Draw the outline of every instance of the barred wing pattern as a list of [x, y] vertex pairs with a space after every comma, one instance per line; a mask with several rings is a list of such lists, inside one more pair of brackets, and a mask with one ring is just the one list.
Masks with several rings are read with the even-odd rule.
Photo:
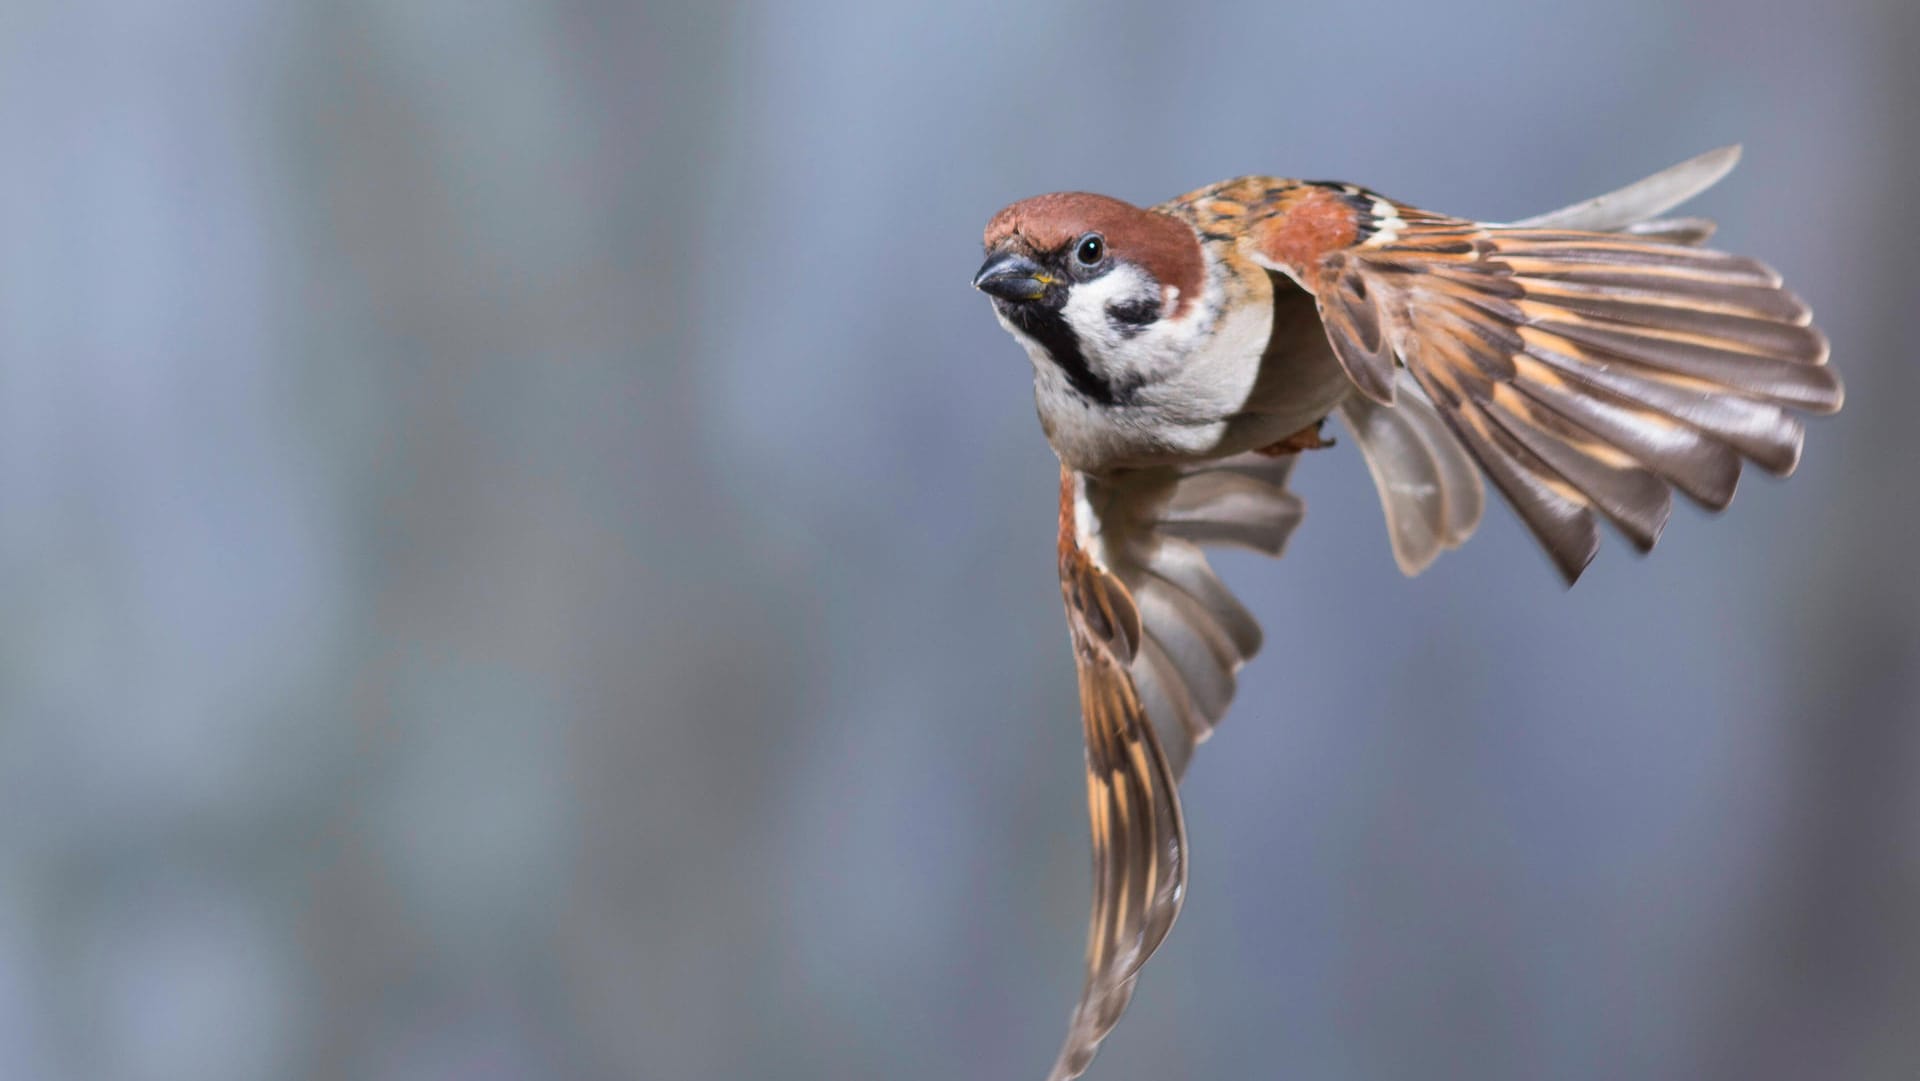
[[[1577, 578], [1599, 547], [1596, 511], [1643, 551], [1652, 548], [1669, 516], [1672, 487], [1714, 510], [1732, 498], [1742, 457], [1780, 476], [1796, 466], [1805, 430], [1793, 411], [1833, 413], [1844, 397], [1838, 376], [1825, 366], [1829, 346], [1804, 305], [1771, 269], [1754, 260], [1685, 244], [1710, 228], [1692, 218], [1651, 222], [1640, 232], [1599, 232], [1555, 226], [1489, 225], [1428, 213], [1353, 188], [1344, 194], [1364, 209], [1356, 242], [1309, 258], [1252, 234], [1255, 260], [1288, 274], [1314, 295], [1337, 357], [1363, 395], [1393, 405], [1396, 369], [1403, 366], [1571, 582]], [[1612, 224], [1604, 207], [1583, 215], [1597, 224]], [[1578, 206], [1563, 217], [1581, 220]]]

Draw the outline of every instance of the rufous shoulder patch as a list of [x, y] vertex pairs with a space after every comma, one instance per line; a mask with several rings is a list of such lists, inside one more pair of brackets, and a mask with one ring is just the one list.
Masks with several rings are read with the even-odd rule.
[[1253, 230], [1252, 239], [1258, 254], [1273, 263], [1303, 271], [1311, 267], [1326, 255], [1351, 247], [1360, 239], [1359, 211], [1340, 193], [1319, 186], [1303, 185], [1284, 194], [1276, 203], [1269, 216]]

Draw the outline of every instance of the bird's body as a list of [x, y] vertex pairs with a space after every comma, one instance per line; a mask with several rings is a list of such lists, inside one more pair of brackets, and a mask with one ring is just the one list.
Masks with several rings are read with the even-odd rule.
[[1481, 517], [1483, 472], [1519, 514], [1570, 583], [1596, 553], [1600, 518], [1646, 551], [1666, 524], [1673, 488], [1712, 510], [1730, 501], [1743, 458], [1779, 475], [1795, 468], [1804, 432], [1793, 411], [1834, 412], [1842, 392], [1810, 313], [1763, 264], [1702, 248], [1710, 223], [1658, 216], [1721, 178], [1738, 158], [1732, 149], [1707, 154], [1612, 194], [1514, 225], [1490, 225], [1421, 211], [1349, 184], [1245, 176], [1144, 209], [1096, 194], [1062, 193], [1015, 202], [989, 222], [977, 285], [1032, 360], [1039, 419], [1062, 464], [1059, 567], [1080, 682], [1096, 869], [1085, 987], [1053, 1078], [1077, 1077], [1124, 1009], [1139, 969], [1167, 932], [1183, 898], [1187, 856], [1176, 783], [1192, 751], [1227, 712], [1238, 669], [1261, 645], [1258, 625], [1211, 571], [1200, 546], [1225, 543], [1278, 554], [1304, 510], [1285, 484], [1299, 451], [1319, 446], [1318, 425], [1336, 415], [1364, 454], [1384, 508], [1396, 562], [1411, 575], [1471, 534]]
[[1323, 418], [1353, 389], [1334, 357], [1309, 297], [1283, 275], [1256, 265], [1242, 254], [1233, 235], [1203, 230], [1200, 214], [1220, 204], [1220, 192], [1261, 181], [1251, 178], [1201, 190], [1144, 211], [1187, 230], [1198, 252], [1200, 273], [1167, 286], [1166, 310], [1146, 326], [1109, 316], [1109, 310], [1143, 298], [1159, 305], [1160, 283], [1124, 266], [1074, 291], [1059, 315], [1085, 364], [1084, 373], [1056, 359], [1062, 351], [1054, 335], [1031, 334], [1002, 310], [1000, 321], [1025, 346], [1034, 362], [1036, 403], [1044, 430], [1064, 465], [1091, 473], [1220, 457], [1270, 444]]

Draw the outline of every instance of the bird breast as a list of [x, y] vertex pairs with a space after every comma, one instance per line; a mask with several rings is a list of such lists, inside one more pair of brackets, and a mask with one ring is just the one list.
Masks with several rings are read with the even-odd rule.
[[1214, 278], [1202, 303], [1191, 304], [1181, 320], [1163, 319], [1146, 332], [1114, 342], [1083, 334], [1090, 361], [1109, 374], [1120, 391], [1110, 403], [1093, 400], [1073, 385], [1043, 347], [1015, 331], [1033, 361], [1037, 410], [1049, 442], [1065, 465], [1086, 472], [1186, 463], [1228, 456], [1275, 443], [1323, 418], [1352, 388], [1333, 355], [1310, 296], [1289, 281], [1257, 272], [1252, 281]]

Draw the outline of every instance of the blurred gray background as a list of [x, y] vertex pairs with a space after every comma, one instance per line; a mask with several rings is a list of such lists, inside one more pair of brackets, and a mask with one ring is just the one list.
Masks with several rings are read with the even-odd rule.
[[1033, 418], [1027, 361], [967, 285], [987, 215], [1018, 196], [1081, 186], [1148, 203], [1239, 172], [1353, 179], [1436, 210], [1512, 219], [1606, 190], [1709, 147], [1744, 140], [1744, 167], [1695, 207], [1722, 222], [1721, 244], [1774, 262], [1819, 312], [1852, 395], [1842, 416], [1813, 424], [1801, 473], [1785, 485], [1752, 473], [1727, 514], [1681, 510], [1650, 560], [1615, 542], [1569, 594], [1501, 506], [1470, 545], [1412, 582], [1395, 572], [1366, 473], [1349, 446], [1314, 457], [1295, 474], [1312, 512], [1285, 561], [1228, 556], [1223, 570], [1270, 629], [1229, 722], [1189, 774], [1192, 902], [1093, 1071], [1096, 1079], [1911, 1079], [1920, 1075], [1920, 580], [1916, 568], [1913, 179], [1920, 167], [1920, 5], [1884, 3], [1507, 3], [1438, 15], [1428, 3], [971, 5], [234, 0], [162, 5], [15, 1], [0, 7], [0, 1036], [0, 1078], [53, 1080], [1039, 1078], [1078, 990], [1089, 880], [1075, 692], [1053, 575], [1054, 465]]

